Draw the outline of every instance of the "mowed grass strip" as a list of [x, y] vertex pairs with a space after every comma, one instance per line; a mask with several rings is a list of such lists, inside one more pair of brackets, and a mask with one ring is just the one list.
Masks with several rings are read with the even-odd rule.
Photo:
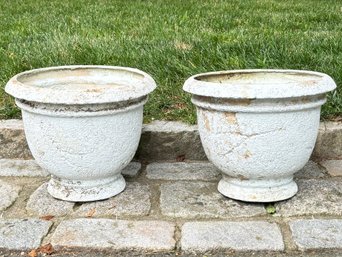
[[135, 67], [147, 72], [155, 78], [158, 86], [145, 107], [145, 123], [154, 119], [179, 120], [191, 123], [196, 121], [194, 108], [190, 101], [190, 96], [182, 91], [182, 86], [186, 78], [197, 73], [218, 70], [257, 68], [303, 69], [324, 72], [332, 76], [338, 85], [338, 89], [329, 95], [327, 103], [322, 110], [324, 120], [342, 115], [342, 2], [338, 0], [229, 0], [108, 0], [84, 1], [72, 0], [68, 1], [52, 0], [48, 1], [38, 0], [0, 0], [0, 118], [19, 118], [20, 114], [11, 97], [7, 96], [3, 89], [10, 77], [24, 70], [50, 66], [78, 64], [92, 64], [126, 66]]

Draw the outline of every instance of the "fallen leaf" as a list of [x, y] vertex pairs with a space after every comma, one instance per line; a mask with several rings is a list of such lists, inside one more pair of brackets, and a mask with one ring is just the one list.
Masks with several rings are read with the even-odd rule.
[[86, 215], [86, 217], [90, 218], [91, 217], [93, 216], [96, 210], [95, 208], [91, 209]]
[[35, 250], [31, 250], [28, 254], [29, 257], [37, 257], [38, 255], [36, 250], [34, 249]]
[[49, 255], [53, 253], [54, 252], [53, 245], [52, 247], [51, 243], [47, 243], [49, 244], [46, 244], [42, 246], [37, 249], [40, 253], [43, 253]]
[[141, 163], [143, 165], [148, 165], [150, 163], [146, 160], [142, 160]]
[[48, 215], [40, 217], [40, 219], [48, 221], [54, 218], [56, 216], [51, 215]]
[[184, 162], [185, 158], [185, 155], [180, 155], [176, 157], [176, 161], [179, 162]]

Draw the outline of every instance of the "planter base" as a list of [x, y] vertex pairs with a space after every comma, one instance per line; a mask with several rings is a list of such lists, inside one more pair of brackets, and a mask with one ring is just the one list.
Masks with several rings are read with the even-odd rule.
[[[113, 178], [109, 181], [104, 180], [100, 180], [99, 183], [91, 183], [90, 186], [87, 182], [79, 181], [74, 181], [59, 179], [52, 177], [48, 184], [48, 192], [54, 197], [63, 200], [74, 202], [85, 202], [92, 201], [101, 200], [109, 198], [118, 194], [124, 190], [126, 185], [125, 180], [121, 174]], [[107, 183], [102, 183], [105, 181]]]
[[294, 182], [292, 176], [291, 178], [268, 180], [244, 180], [233, 178], [227, 176], [223, 176], [218, 185], [218, 191], [225, 196], [233, 199], [238, 200], [249, 202], [272, 202], [284, 200], [293, 197], [297, 193], [298, 189], [297, 184]]

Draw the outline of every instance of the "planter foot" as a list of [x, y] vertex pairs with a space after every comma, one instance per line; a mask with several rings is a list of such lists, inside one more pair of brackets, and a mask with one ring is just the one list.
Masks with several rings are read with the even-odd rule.
[[125, 180], [121, 174], [118, 176], [109, 180], [110, 181], [102, 180], [98, 181], [98, 183], [90, 182], [91, 184], [87, 181], [76, 181], [59, 179], [52, 177], [48, 184], [48, 192], [55, 198], [72, 202], [86, 202], [106, 199], [116, 195], [123, 191], [126, 185]]
[[297, 193], [298, 189], [297, 185], [292, 178], [268, 180], [242, 180], [234, 178], [224, 176], [220, 181], [218, 185], [218, 191], [225, 196], [233, 199], [238, 200], [249, 202], [272, 202], [279, 201], [291, 198]]

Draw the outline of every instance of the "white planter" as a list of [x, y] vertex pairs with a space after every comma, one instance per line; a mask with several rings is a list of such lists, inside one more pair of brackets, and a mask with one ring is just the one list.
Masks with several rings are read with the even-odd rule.
[[309, 159], [314, 147], [318, 131], [320, 116], [320, 107], [326, 101], [325, 93], [332, 90], [336, 87], [334, 81], [327, 75], [316, 72], [288, 70], [237, 70], [201, 74], [193, 76], [186, 81], [183, 90], [193, 94], [192, 101], [197, 108], [198, 127], [202, 143], [208, 158], [223, 173], [223, 177], [219, 183], [218, 189], [223, 195], [235, 199], [253, 202], [269, 202], [283, 200], [294, 196], [298, 189], [296, 184], [293, 180], [293, 174], [302, 168]]
[[121, 174], [121, 170], [130, 162], [136, 151], [141, 134], [143, 115], [143, 106], [147, 99], [147, 95], [155, 89], [155, 82], [149, 75], [136, 69], [120, 67], [102, 66], [62, 66], [33, 70], [21, 73], [13, 77], [6, 86], [6, 92], [15, 97], [17, 106], [21, 107], [26, 137], [31, 151], [38, 164], [51, 173], [52, 177], [48, 186], [48, 190], [51, 195], [57, 198], [70, 201], [92, 201], [108, 198], [117, 194], [125, 189], [125, 181]]

